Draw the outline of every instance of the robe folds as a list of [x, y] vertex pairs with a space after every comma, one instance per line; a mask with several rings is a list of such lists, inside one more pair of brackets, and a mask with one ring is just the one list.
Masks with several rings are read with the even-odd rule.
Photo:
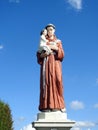
[[[54, 50], [54, 53], [47, 56], [48, 57], [42, 58], [41, 59], [40, 54], [41, 53], [37, 52], [37, 60], [40, 65], [40, 94], [39, 109], [40, 111], [47, 110], [51, 110], [55, 109], [60, 110], [64, 108], [65, 108], [65, 106], [63, 94], [63, 90], [62, 75], [62, 70], [61, 63], [64, 57], [64, 50], [63, 50], [61, 41], [60, 40], [57, 44], [58, 48], [58, 50], [56, 53]], [[55, 41], [56, 39], [56, 37], [54, 37], [54, 39], [52, 41]], [[51, 41], [50, 39], [48, 37], [47, 39]]]

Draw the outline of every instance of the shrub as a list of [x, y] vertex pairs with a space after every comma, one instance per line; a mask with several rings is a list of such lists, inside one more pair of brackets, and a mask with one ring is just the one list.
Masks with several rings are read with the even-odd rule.
[[0, 100], [0, 130], [13, 130], [13, 126], [12, 128], [13, 124], [12, 117], [10, 108], [8, 104], [3, 102], [3, 101]]

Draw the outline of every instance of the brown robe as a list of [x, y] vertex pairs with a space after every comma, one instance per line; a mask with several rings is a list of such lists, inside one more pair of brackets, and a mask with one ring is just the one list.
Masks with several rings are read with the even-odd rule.
[[[56, 53], [54, 50], [55, 54], [51, 54], [45, 58], [41, 58], [40, 55], [41, 54], [37, 52], [37, 58], [38, 62], [41, 66], [40, 73], [40, 100], [39, 109], [40, 111], [49, 109], [50, 110], [57, 109], [59, 110], [65, 108], [64, 100], [63, 95], [63, 89], [62, 78], [62, 74], [61, 61], [63, 60], [64, 56], [64, 50], [63, 50], [61, 41], [60, 40], [57, 44], [58, 48], [58, 50]], [[53, 40], [49, 40], [51, 39], [47, 38], [49, 41], [55, 41], [56, 39], [55, 35]]]

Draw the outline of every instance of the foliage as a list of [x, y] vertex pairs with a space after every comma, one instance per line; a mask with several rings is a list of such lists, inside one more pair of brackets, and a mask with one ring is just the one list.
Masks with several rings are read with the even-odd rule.
[[10, 108], [8, 104], [3, 102], [3, 101], [0, 100], [0, 130], [13, 130], [12, 124], [13, 125], [12, 117]]

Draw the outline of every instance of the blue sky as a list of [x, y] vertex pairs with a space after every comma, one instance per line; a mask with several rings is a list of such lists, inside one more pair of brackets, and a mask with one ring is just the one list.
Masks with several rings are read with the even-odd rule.
[[89, 0], [0, 0], [0, 99], [6, 102], [10, 105], [12, 112], [14, 123], [14, 130], [31, 130], [29, 124], [36, 119], [36, 115], [39, 111], [38, 112], [39, 98], [39, 81], [40, 67], [37, 63], [36, 52], [38, 48], [40, 33], [41, 29], [49, 23], [53, 23], [56, 27], [56, 34], [59, 39], [61, 39], [65, 53], [65, 57], [62, 63], [63, 78], [64, 92], [64, 97], [67, 109], [68, 119], [74, 120], [77, 122], [74, 130], [98, 130], [98, 67], [98, 0], [91, 1]]

